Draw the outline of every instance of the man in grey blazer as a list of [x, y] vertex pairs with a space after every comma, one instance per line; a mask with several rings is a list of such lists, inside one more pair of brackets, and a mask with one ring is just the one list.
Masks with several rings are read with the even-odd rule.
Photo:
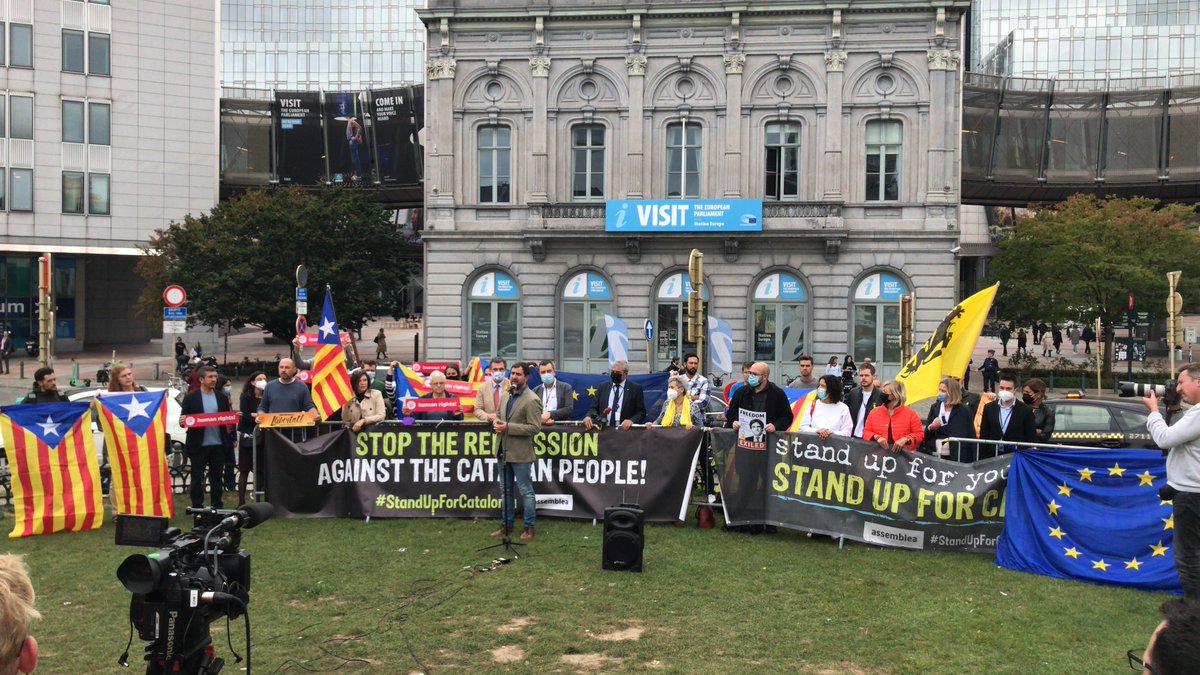
[[554, 361], [547, 359], [540, 362], [539, 369], [541, 384], [533, 388], [533, 393], [541, 399], [543, 411], [541, 418], [542, 424], [549, 426], [555, 422], [568, 420], [572, 414], [574, 406], [574, 396], [573, 388], [567, 382], [557, 381]]
[[536, 499], [532, 482], [532, 465], [535, 459], [533, 437], [540, 431], [541, 413], [541, 400], [527, 387], [528, 373], [533, 369], [530, 364], [517, 362], [510, 368], [509, 385], [502, 391], [496, 419], [492, 423], [493, 431], [500, 436], [500, 451], [503, 455], [503, 472], [501, 476], [502, 520], [501, 527], [490, 535], [495, 538], [505, 536], [512, 531], [515, 519], [515, 496], [513, 488], [514, 481], [521, 498], [524, 528], [520, 537], [523, 542], [534, 538]]

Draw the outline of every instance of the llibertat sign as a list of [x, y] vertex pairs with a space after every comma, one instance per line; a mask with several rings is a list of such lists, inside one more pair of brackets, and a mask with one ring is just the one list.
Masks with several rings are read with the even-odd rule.
[[703, 200], [673, 200], [610, 200], [606, 202], [605, 232], [637, 234], [692, 232], [762, 232], [762, 200], [750, 199]]

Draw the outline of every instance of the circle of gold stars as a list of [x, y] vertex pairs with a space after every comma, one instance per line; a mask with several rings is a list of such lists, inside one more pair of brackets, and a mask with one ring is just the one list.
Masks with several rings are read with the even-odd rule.
[[[1057, 488], [1058, 492], [1046, 505], [1050, 516], [1057, 516], [1075, 489], [1064, 480]], [[1154, 487], [1154, 481], [1157, 477], [1147, 470], [1142, 473], [1131, 475], [1130, 478], [1137, 478], [1140, 486]], [[1160, 540], [1155, 544], [1150, 545], [1150, 557], [1166, 557], [1169, 547]], [[1128, 469], [1120, 466], [1118, 461], [1112, 466], [1100, 471], [1107, 471], [1108, 477], [1125, 478], [1124, 474]], [[1110, 563], [1102, 558], [1090, 561], [1092, 568], [1106, 573], [1110, 567], [1116, 567], [1118, 563]], [[1089, 468], [1077, 469], [1079, 483], [1085, 482], [1092, 483], [1092, 479], [1098, 472]], [[1057, 525], [1049, 528], [1048, 536], [1058, 539], [1060, 544], [1067, 533]], [[1124, 568], [1139, 571], [1144, 562], [1135, 557], [1130, 560], [1122, 561]], [[1064, 555], [1076, 560], [1083, 555], [1075, 546], [1063, 547]], [[1161, 519], [1164, 531], [1174, 529], [1173, 515]], [[1160, 500], [1160, 506], [1173, 504], [1170, 500]], [[1064, 498], [1064, 504], [1057, 503], [1059, 496]]]

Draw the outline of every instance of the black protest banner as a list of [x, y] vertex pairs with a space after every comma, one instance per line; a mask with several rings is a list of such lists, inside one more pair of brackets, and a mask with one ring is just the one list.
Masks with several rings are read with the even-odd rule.
[[1010, 457], [1002, 456], [970, 464], [955, 463], [925, 454], [907, 455], [880, 451], [879, 446], [856, 439], [834, 436], [824, 440], [814, 434], [771, 434], [765, 452], [736, 448], [737, 432], [719, 429], [712, 434], [712, 447], [716, 454], [726, 519], [731, 524], [768, 524], [837, 536], [879, 545], [918, 549], [994, 552], [1003, 524], [1006, 484]]
[[[482, 425], [425, 427], [382, 424], [358, 434], [342, 430], [299, 444], [271, 429], [266, 435], [267, 497], [280, 517], [461, 517], [498, 515], [500, 508], [496, 435]], [[701, 429], [666, 429], [585, 431], [581, 429], [550, 427], [534, 436], [535, 461], [532, 469], [539, 514], [575, 518], [602, 518], [604, 508], [625, 502], [639, 503], [649, 521], [671, 521], [683, 518], [702, 435]]]

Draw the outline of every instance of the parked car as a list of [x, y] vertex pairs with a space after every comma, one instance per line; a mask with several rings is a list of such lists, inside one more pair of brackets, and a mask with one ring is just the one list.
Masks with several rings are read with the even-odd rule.
[[1055, 409], [1055, 427], [1050, 439], [1052, 443], [1074, 446], [1110, 448], [1141, 448], [1158, 450], [1146, 427], [1146, 409], [1141, 403], [1098, 399], [1067, 398], [1050, 400], [1046, 403]]

